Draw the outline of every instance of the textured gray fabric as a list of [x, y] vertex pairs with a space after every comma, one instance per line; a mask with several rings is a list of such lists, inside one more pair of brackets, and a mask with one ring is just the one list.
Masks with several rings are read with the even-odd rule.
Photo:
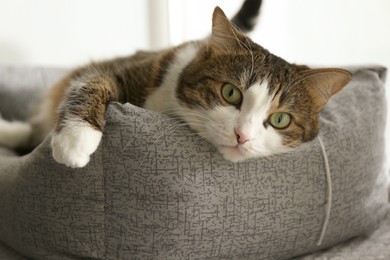
[[366, 236], [361, 236], [346, 242], [333, 247], [327, 250], [318, 252], [308, 255], [300, 257], [294, 258], [294, 260], [363, 260], [386, 260], [390, 259], [390, 214], [387, 214], [386, 218], [378, 230], [373, 233]]
[[24, 260], [29, 259], [21, 255], [12, 249], [8, 247], [8, 246], [1, 242], [0, 243], [0, 259], [5, 260]]
[[[107, 124], [102, 143], [87, 168], [73, 170], [57, 164], [50, 156], [49, 138], [30, 154], [22, 157], [0, 155], [0, 240], [23, 255], [39, 259], [76, 259], [86, 257], [101, 259], [287, 259], [300, 254], [316, 251], [371, 231], [377, 226], [387, 210], [387, 174], [383, 171], [385, 110], [383, 81], [385, 73], [383, 68], [354, 68], [354, 80], [328, 104], [322, 113], [321, 137], [329, 158], [333, 192], [332, 206], [329, 224], [322, 247], [316, 246], [325, 217], [326, 185], [323, 155], [317, 139], [288, 154], [250, 160], [244, 163], [235, 164], [225, 161], [211, 145], [199, 138], [188, 128], [177, 125], [177, 121], [131, 105], [110, 104], [107, 114]], [[12, 79], [0, 76], [0, 90], [8, 87], [43, 83], [33, 72], [28, 80], [18, 72], [12, 72]], [[24, 118], [23, 113], [5, 109], [0, 100], [0, 110], [6, 118]], [[8, 74], [7, 70], [1, 70], [0, 75]], [[7, 96], [0, 95], [1, 101]]]

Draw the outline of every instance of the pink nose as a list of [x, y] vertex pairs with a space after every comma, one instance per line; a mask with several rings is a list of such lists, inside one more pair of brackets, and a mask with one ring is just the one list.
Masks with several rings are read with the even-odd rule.
[[250, 140], [251, 138], [251, 136], [245, 133], [240, 129], [235, 129], [235, 131], [237, 139], [238, 144], [242, 144]]

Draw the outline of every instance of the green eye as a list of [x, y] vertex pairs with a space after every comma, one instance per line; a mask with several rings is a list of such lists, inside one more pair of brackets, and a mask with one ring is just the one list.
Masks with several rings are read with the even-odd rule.
[[240, 103], [242, 98], [242, 94], [240, 90], [232, 84], [228, 83], [222, 86], [222, 95], [225, 100], [229, 103], [235, 105], [239, 104]]
[[283, 112], [277, 112], [272, 114], [271, 114], [268, 120], [268, 121], [274, 128], [278, 129], [282, 129], [286, 128], [290, 125], [291, 119], [291, 118], [290, 114]]

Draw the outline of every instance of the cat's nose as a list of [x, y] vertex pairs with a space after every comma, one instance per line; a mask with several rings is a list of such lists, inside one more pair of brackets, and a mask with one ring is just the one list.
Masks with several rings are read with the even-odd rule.
[[251, 139], [250, 135], [249, 135], [245, 133], [241, 130], [239, 129], [235, 129], [235, 131], [237, 139], [238, 144], [242, 144], [250, 140]]

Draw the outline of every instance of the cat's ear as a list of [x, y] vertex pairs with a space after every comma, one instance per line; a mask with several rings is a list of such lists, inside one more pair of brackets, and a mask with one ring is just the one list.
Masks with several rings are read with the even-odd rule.
[[346, 70], [329, 68], [330, 69], [314, 69], [304, 70], [301, 72], [304, 79], [304, 84], [312, 98], [314, 102], [315, 109], [318, 111], [326, 104], [331, 97], [342, 89], [352, 78], [351, 73]]
[[236, 30], [220, 7], [216, 7], [213, 13], [212, 24], [211, 45], [218, 48], [228, 49], [232, 47], [239, 47], [242, 41], [245, 41], [245, 37], [240, 31]]

